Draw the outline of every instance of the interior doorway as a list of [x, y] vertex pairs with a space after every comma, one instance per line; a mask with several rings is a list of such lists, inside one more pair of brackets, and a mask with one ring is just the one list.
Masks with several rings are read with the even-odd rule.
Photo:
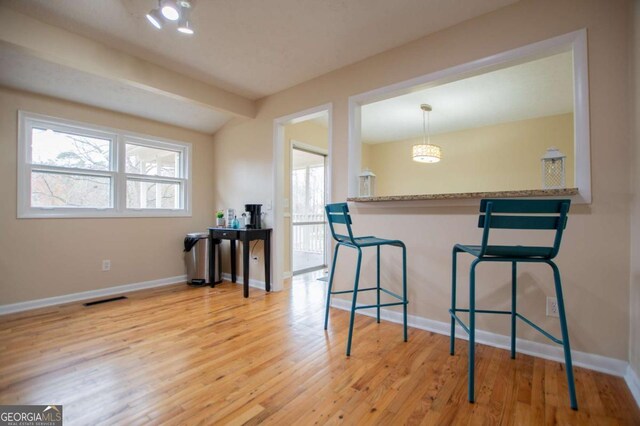
[[294, 141], [292, 145], [291, 160], [291, 260], [293, 276], [326, 268], [327, 261], [326, 250], [326, 225], [324, 210], [326, 189], [326, 161], [327, 155], [320, 150]]
[[[325, 154], [325, 192], [324, 203], [330, 203], [332, 199], [331, 193], [332, 141], [332, 104], [324, 104], [274, 119], [273, 152], [273, 182], [274, 186], [273, 221], [272, 257], [273, 261], [273, 289], [277, 291], [285, 289], [286, 283], [293, 275], [291, 246], [292, 242], [292, 220], [291, 207], [292, 203], [291, 184], [292, 149], [294, 141], [299, 148], [311, 148], [311, 152]], [[297, 280], [308, 277], [314, 274], [323, 274], [324, 270], [305, 274], [297, 274]], [[329, 232], [325, 230], [325, 251], [330, 244], [328, 240]], [[325, 255], [327, 265], [331, 260], [331, 252]]]

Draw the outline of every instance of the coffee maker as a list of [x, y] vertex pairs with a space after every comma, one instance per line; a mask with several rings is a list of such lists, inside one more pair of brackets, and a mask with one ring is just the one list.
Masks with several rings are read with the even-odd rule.
[[249, 212], [251, 219], [250, 224], [246, 225], [247, 229], [261, 229], [261, 210], [262, 204], [245, 204], [245, 211]]

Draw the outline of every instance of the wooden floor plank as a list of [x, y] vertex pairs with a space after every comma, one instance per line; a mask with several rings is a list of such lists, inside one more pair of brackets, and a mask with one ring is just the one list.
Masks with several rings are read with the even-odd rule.
[[448, 337], [411, 328], [409, 342], [402, 342], [402, 326], [357, 315], [351, 357], [344, 356], [349, 320], [348, 312], [332, 309], [328, 331], [323, 330], [325, 284], [314, 279], [295, 279], [286, 291], [271, 294], [252, 289], [250, 298], [244, 300], [241, 287], [227, 282], [212, 289], [177, 285], [131, 293], [126, 300], [88, 307], [78, 303], [0, 316], [0, 404], [64, 404], [65, 424], [215, 424], [416, 424], [529, 425], [550, 424], [640, 424], [640, 413], [623, 379], [579, 368], [574, 369], [580, 411], [569, 409], [564, 365], [520, 354], [512, 361], [508, 351], [481, 345], [476, 348], [476, 404], [467, 403], [467, 341], [457, 340], [455, 356], [449, 355]]

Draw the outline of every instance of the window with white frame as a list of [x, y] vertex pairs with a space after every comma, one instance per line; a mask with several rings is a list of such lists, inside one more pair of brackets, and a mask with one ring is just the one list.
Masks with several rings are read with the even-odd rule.
[[116, 217], [139, 216], [190, 216], [190, 144], [149, 137], [107, 128], [29, 113], [20, 111], [19, 116], [18, 212], [18, 218], [45, 217]]

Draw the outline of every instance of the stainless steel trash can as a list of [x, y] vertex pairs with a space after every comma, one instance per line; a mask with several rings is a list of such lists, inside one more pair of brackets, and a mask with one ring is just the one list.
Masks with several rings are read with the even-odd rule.
[[[187, 284], [196, 285], [212, 284], [221, 281], [221, 274], [220, 267], [221, 261], [220, 244], [220, 240], [214, 240], [212, 247], [213, 253], [210, 252], [208, 233], [191, 233], [186, 235], [184, 242], [185, 261], [187, 273]], [[209, 271], [209, 256], [214, 255], [215, 271]]]

